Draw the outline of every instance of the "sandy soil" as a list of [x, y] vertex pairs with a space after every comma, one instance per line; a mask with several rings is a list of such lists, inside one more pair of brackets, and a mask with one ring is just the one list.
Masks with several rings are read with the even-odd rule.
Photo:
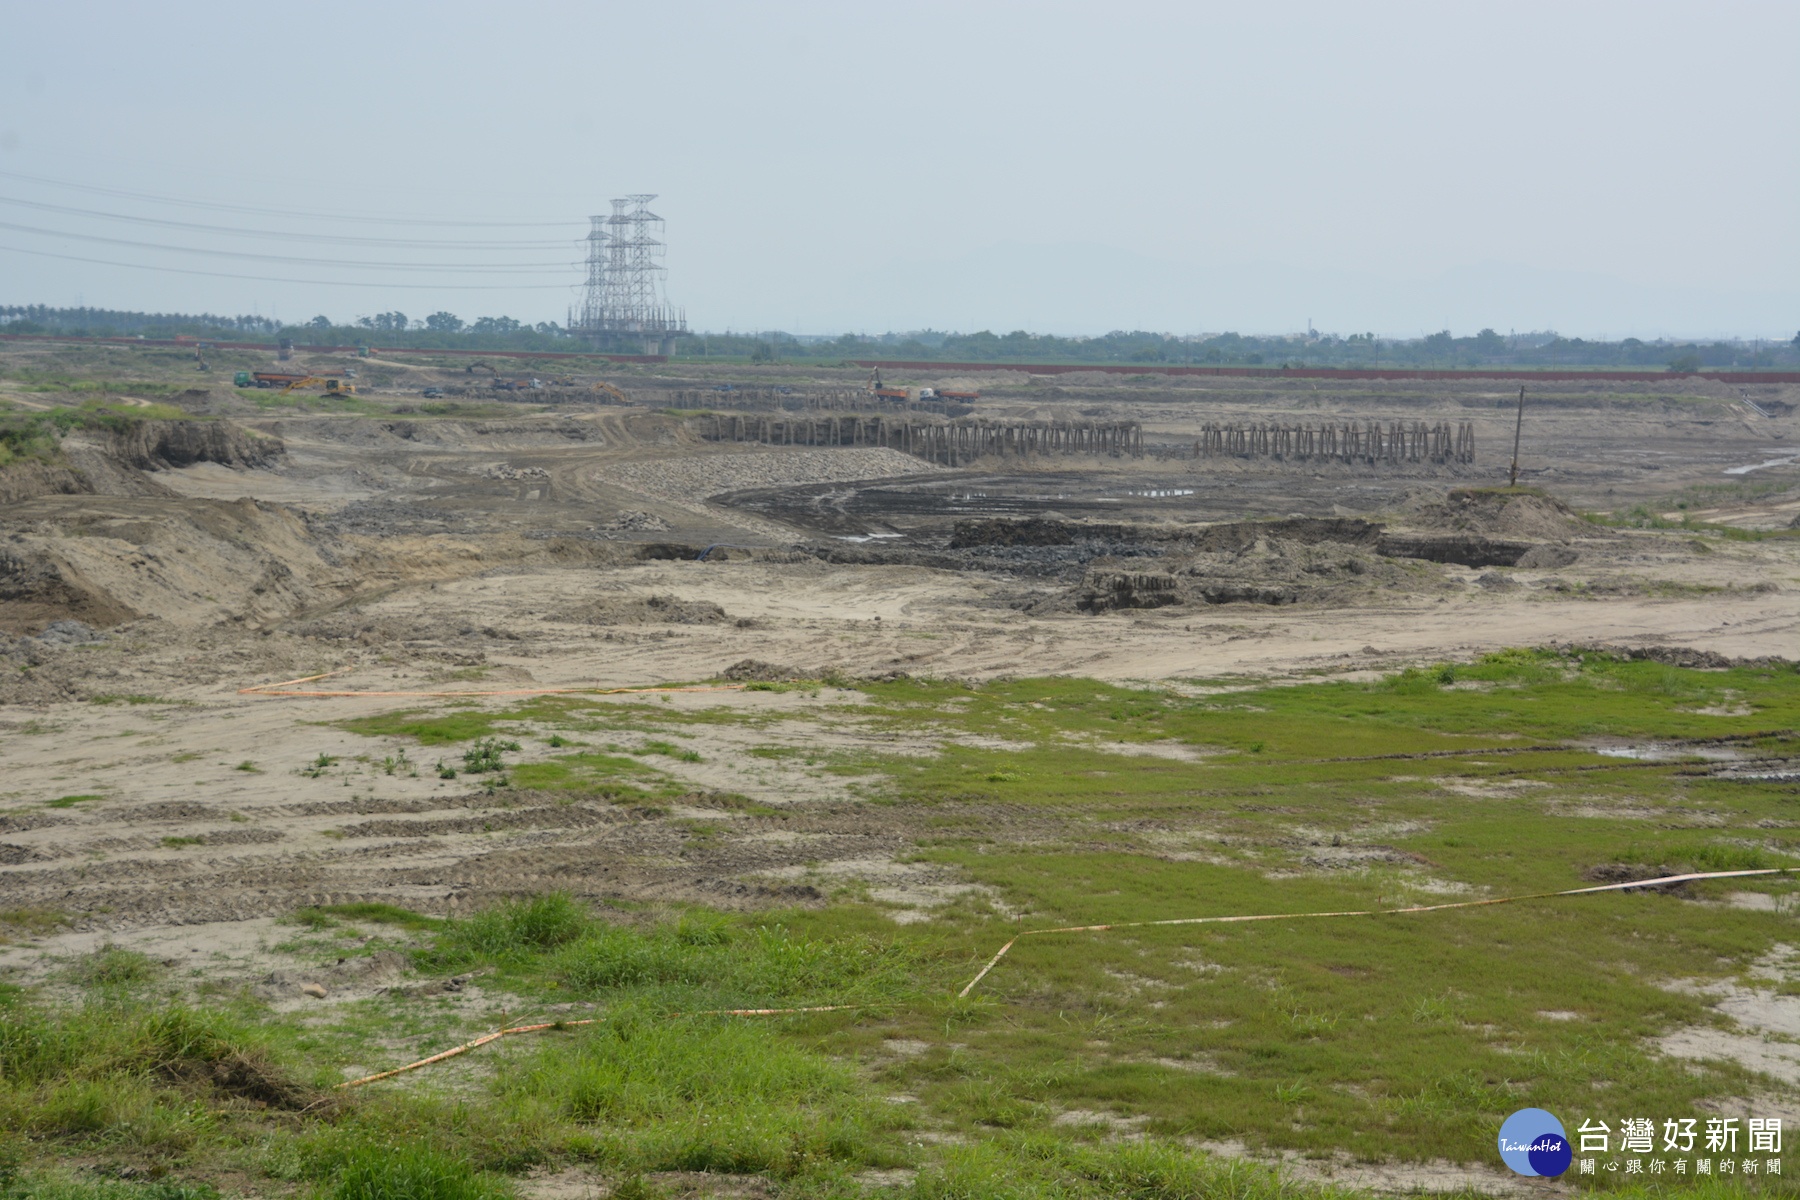
[[[57, 958], [113, 939], [267, 989], [281, 1005], [333, 1003], [385, 986], [381, 973], [282, 976], [274, 919], [305, 905], [375, 899], [446, 914], [498, 897], [564, 888], [592, 897], [749, 907], [810, 901], [847, 887], [911, 921], [969, 894], [968, 882], [904, 859], [920, 833], [907, 812], [866, 803], [865, 778], [826, 769], [859, 753], [933, 755], [937, 745], [871, 731], [852, 691], [694, 692], [600, 700], [610, 728], [580, 739], [636, 760], [683, 790], [657, 806], [485, 787], [434, 770], [461, 750], [345, 731], [342, 721], [402, 709], [507, 708], [517, 696], [292, 698], [239, 689], [336, 669], [331, 687], [370, 692], [625, 687], [708, 680], [747, 658], [807, 676], [1080, 676], [1205, 688], [1233, 680], [1365, 675], [1522, 645], [1586, 642], [1792, 658], [1800, 644], [1800, 540], [1605, 528], [1552, 509], [1471, 532], [1445, 515], [1449, 488], [1502, 481], [1514, 393], [1407, 385], [1332, 392], [1275, 383], [1188, 386], [996, 376], [988, 414], [1141, 419], [1161, 458], [987, 462], [952, 472], [889, 450], [713, 445], [652, 408], [511, 410], [484, 417], [422, 418], [371, 388], [388, 416], [266, 411], [227, 389], [190, 395], [191, 406], [281, 438], [288, 450], [272, 467], [247, 470], [210, 462], [151, 473], [93, 459], [90, 494], [38, 494], [0, 512], [0, 906], [68, 913], [62, 932], [0, 948], [0, 970], [40, 977]], [[1525, 442], [1526, 479], [1580, 508], [1611, 511], [1637, 504], [1746, 529], [1779, 529], [1800, 515], [1800, 418], [1763, 419], [1708, 384], [1657, 384], [1630, 395], [1575, 384], [1534, 396]], [[1292, 515], [1374, 519], [1411, 536], [1508, 538], [1548, 550], [1561, 567], [1470, 567], [1256, 535], [1240, 550], [1177, 554], [1116, 537], [1090, 547], [951, 550], [954, 521], [1008, 516], [1173, 526]], [[1361, 418], [1476, 420], [1481, 451], [1476, 466], [1373, 469], [1182, 457], [1205, 420]], [[1793, 998], [1769, 983], [1714, 997], [1735, 1027], [1682, 1030], [1662, 1043], [1674, 1056], [1729, 1057], [1800, 1083]], [[1298, 591], [1298, 604], [1204, 603], [1084, 613], [1070, 601], [1095, 573], [1187, 571], [1266, 577]], [[1439, 1164], [1399, 1170], [1317, 1162], [1307, 1172], [1384, 1191], [1421, 1187], [1502, 1190], [1503, 1179]], [[957, 815], [1023, 841], [1043, 838], [1079, 815], [989, 806]], [[547, 728], [532, 728], [512, 760], [548, 760]], [[541, 1195], [586, 1195], [590, 1180], [542, 1180]], [[637, 379], [633, 397], [705, 382]], [[94, 630], [49, 637], [46, 627], [72, 617]], [[650, 741], [678, 742], [697, 762], [657, 753]], [[666, 718], [706, 711], [724, 719], [690, 724]]]

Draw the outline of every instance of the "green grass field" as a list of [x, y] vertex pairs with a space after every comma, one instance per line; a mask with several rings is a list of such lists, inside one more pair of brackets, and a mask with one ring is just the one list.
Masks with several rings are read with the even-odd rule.
[[[291, 919], [299, 957], [401, 950], [424, 979], [478, 973], [487, 1008], [397, 994], [281, 1017], [244, 995], [212, 993], [117, 948], [72, 963], [44, 989], [0, 993], [0, 1167], [14, 1196], [153, 1198], [242, 1194], [392, 1200], [511, 1196], [531, 1169], [583, 1164], [636, 1195], [657, 1195], [657, 1171], [759, 1173], [783, 1197], [1306, 1197], [1322, 1190], [1206, 1146], [1343, 1161], [1466, 1163], [1495, 1169], [1499, 1121], [1519, 1107], [1547, 1107], [1565, 1121], [1684, 1118], [1792, 1101], [1792, 1088], [1730, 1061], [1665, 1058], [1652, 1041], [1679, 1028], [1726, 1026], [1697, 984], [1796, 992], [1800, 876], [1775, 876], [1414, 915], [1126, 929], [1024, 938], [967, 1000], [955, 994], [1002, 943], [1023, 929], [1188, 917], [1394, 907], [1579, 888], [1593, 868], [1721, 870], [1800, 866], [1800, 789], [1791, 779], [1728, 777], [1695, 750], [1791, 760], [1800, 741], [1800, 674], [1787, 667], [1700, 672], [1592, 655], [1520, 651], [1375, 681], [1266, 686], [1221, 680], [1137, 690], [1076, 679], [862, 684], [860, 701], [781, 719], [943, 739], [935, 757], [852, 754], [830, 768], [854, 775], [872, 816], [916, 830], [911, 857], [974, 886], [924, 921], [896, 925], [888, 907], [847, 892], [820, 906], [747, 915], [539, 896], [443, 922], [379, 904], [310, 909]], [[482, 739], [531, 737], [558, 749], [548, 761], [507, 768], [515, 785], [634, 801], [678, 788], [658, 764], [692, 761], [685, 738], [722, 721], [771, 728], [767, 714], [559, 697], [500, 711], [408, 711], [352, 724], [368, 735], [412, 738], [452, 763]], [[511, 1038], [445, 1064], [345, 1094], [331, 1084], [447, 1048], [491, 1027], [506, 1018], [595, 1022]], [[1604, 1174], [1564, 1184], [1626, 1195], [1792, 1194], [1789, 1176], [1670, 1182]], [[851, 1011], [752, 1018], [704, 1015], [709, 1009], [852, 1005]]]

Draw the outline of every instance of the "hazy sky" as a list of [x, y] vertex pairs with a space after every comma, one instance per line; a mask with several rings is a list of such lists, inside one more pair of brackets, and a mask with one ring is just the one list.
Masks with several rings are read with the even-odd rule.
[[[1119, 3], [507, 3], [0, 3], [0, 302], [347, 318], [392, 309], [561, 321], [574, 294], [586, 216], [627, 192], [653, 192], [667, 224], [668, 293], [696, 327], [841, 332], [915, 328], [1284, 332], [1306, 328], [1412, 335], [1439, 328], [1557, 329], [1567, 334], [1792, 336], [1800, 326], [1800, 3]], [[27, 255], [20, 250], [264, 279], [182, 274]], [[398, 219], [566, 223], [512, 228], [396, 224]], [[359, 264], [524, 266], [523, 274]], [[282, 238], [223, 235], [220, 225], [279, 233]], [[182, 255], [122, 241], [213, 250]]]

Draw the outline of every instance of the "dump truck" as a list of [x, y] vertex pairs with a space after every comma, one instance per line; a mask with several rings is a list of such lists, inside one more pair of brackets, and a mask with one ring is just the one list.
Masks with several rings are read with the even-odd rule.
[[301, 376], [286, 385], [281, 392], [285, 395], [299, 388], [321, 385], [326, 395], [356, 395], [356, 389], [354, 385], [343, 383], [337, 378], [314, 376]]

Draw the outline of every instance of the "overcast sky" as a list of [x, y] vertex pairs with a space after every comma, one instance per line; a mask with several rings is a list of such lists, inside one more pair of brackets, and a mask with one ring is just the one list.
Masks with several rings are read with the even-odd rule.
[[[668, 293], [699, 329], [1104, 331], [1423, 332], [1553, 328], [1577, 336], [1738, 335], [1789, 338], [1800, 328], [1800, 4], [1792, 3], [1129, 3], [504, 3], [126, 4], [0, 0], [0, 302], [348, 318], [393, 309], [562, 321], [574, 294], [586, 217], [613, 196], [649, 191], [666, 222]], [[517, 227], [397, 224], [398, 218], [522, 223]], [[221, 225], [284, 234], [283, 238], [224, 235]]]

